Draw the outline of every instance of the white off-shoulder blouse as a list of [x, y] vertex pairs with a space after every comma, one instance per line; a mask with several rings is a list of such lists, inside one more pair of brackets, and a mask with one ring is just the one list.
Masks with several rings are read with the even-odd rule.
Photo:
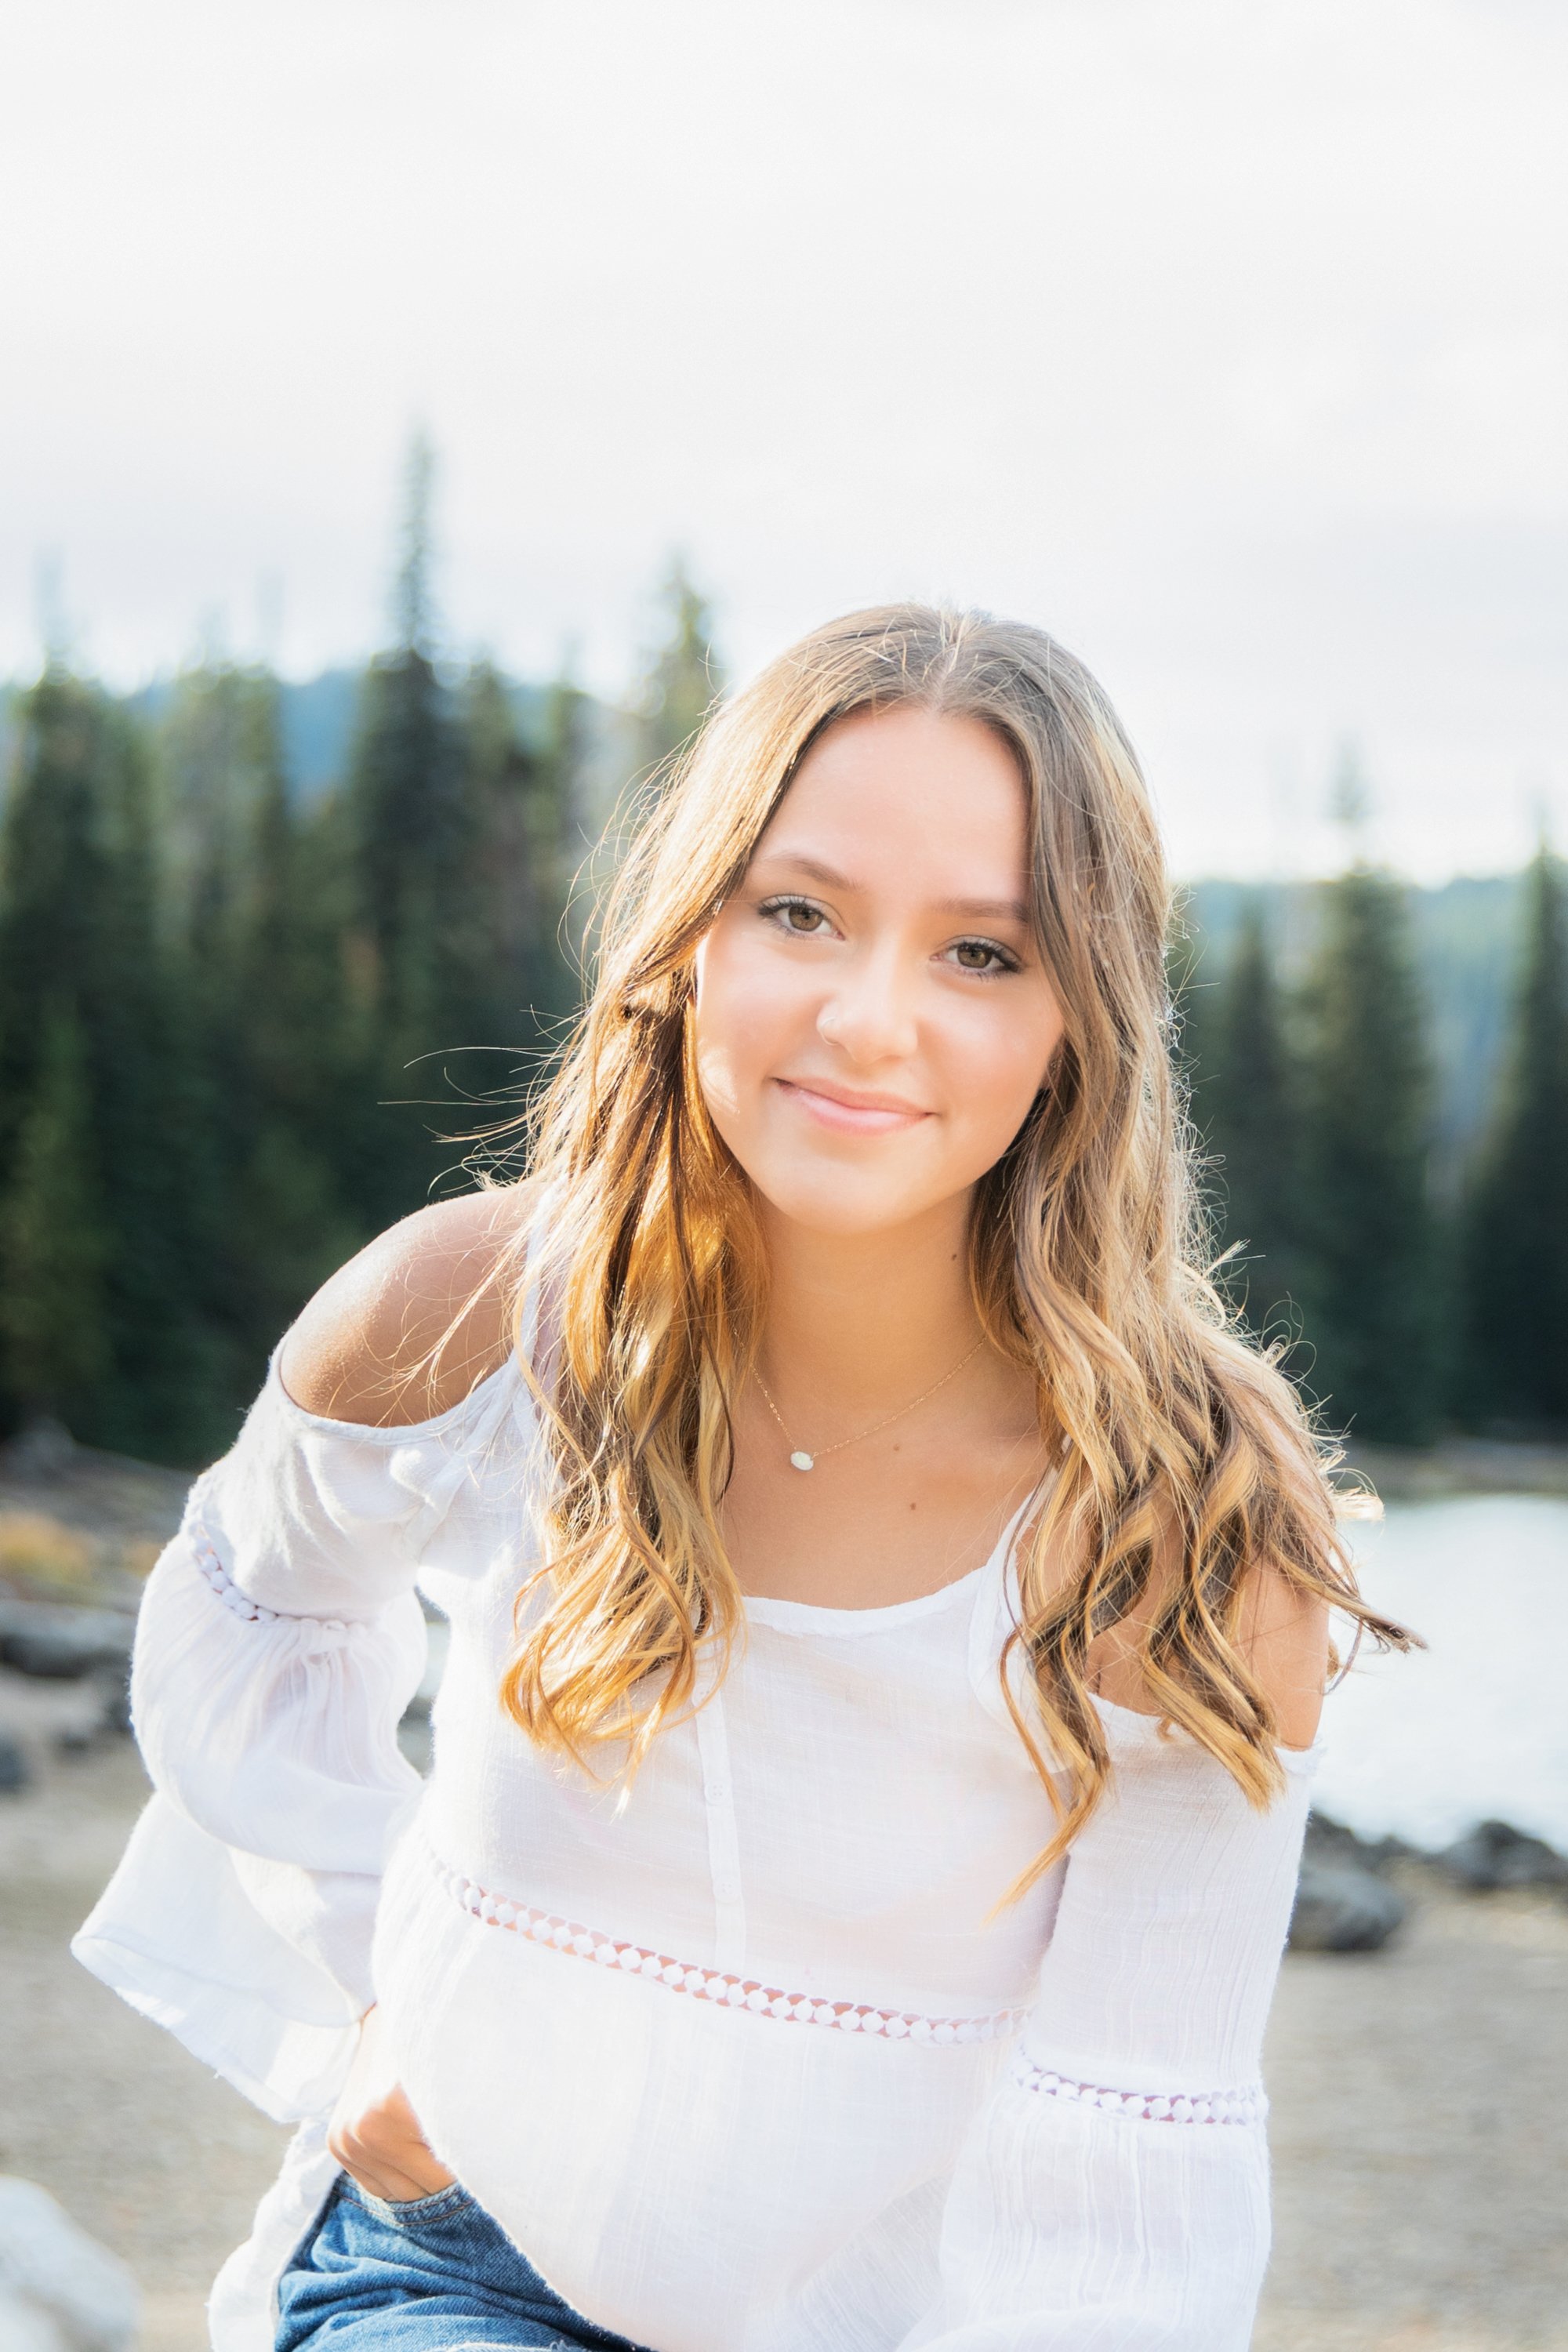
[[[155, 1790], [110, 1886], [74, 1943], [79, 1958], [272, 2116], [301, 2126], [248, 2242], [224, 2268], [211, 2303], [216, 2352], [270, 2352], [275, 2281], [335, 2178], [323, 2127], [371, 2000], [381, 2002], [406, 2088], [432, 2146], [569, 2304], [605, 2328], [669, 2352], [1244, 2352], [1269, 2238], [1260, 2042], [1291, 1904], [1311, 1759], [1285, 1751], [1287, 1793], [1263, 1813], [1188, 1739], [1106, 1705], [1114, 1784], [1063, 1864], [1011, 1907], [998, 1899], [1052, 1833], [1052, 1813], [999, 1688], [1016, 1519], [984, 1568], [926, 1599], [844, 1612], [754, 1598], [729, 1675], [691, 1720], [663, 1736], [628, 1795], [533, 1750], [498, 1702], [520, 1584], [537, 1563], [536, 1504], [549, 1469], [525, 1379], [510, 1360], [450, 1412], [414, 1427], [373, 1429], [309, 1415], [287, 1396], [275, 1364], [231, 1454], [201, 1477], [146, 1592], [133, 1670], [133, 1719]], [[395, 1732], [426, 1656], [422, 1592], [451, 1626], [427, 1782], [404, 1759]]]

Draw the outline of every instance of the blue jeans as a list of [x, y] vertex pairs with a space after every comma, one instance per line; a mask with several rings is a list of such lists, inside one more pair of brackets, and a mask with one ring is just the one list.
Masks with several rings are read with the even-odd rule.
[[278, 2352], [512, 2352], [512, 2347], [555, 2347], [555, 2352], [643, 2352], [571, 2311], [460, 2184], [408, 2203], [378, 2200], [341, 2173], [318, 2218], [279, 2282]]

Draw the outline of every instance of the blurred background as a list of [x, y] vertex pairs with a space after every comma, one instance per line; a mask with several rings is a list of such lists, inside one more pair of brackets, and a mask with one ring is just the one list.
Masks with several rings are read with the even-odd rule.
[[[0, 2173], [42, 2185], [135, 2279], [105, 2267], [96, 2343], [197, 2352], [205, 2288], [277, 2163], [279, 2134], [65, 1957], [143, 1794], [123, 1726], [123, 1664], [138, 1590], [194, 1469], [226, 1447], [279, 1336], [315, 1284], [373, 1232], [485, 1162], [472, 1139], [516, 1108], [578, 1000], [577, 954], [624, 792], [686, 739], [713, 696], [828, 614], [903, 593], [982, 604], [1045, 624], [1099, 671], [1143, 755], [1181, 887], [1170, 977], [1223, 1279], [1388, 1502], [1355, 1539], [1372, 1594], [1428, 1637], [1419, 1659], [1358, 1663], [1329, 1706], [1330, 1748], [1273, 2036], [1278, 2242], [1258, 2352], [1547, 2352], [1568, 2345], [1568, 319], [1563, 297], [1568, 16], [1531, 0], [580, 0], [55, 2], [6, 21], [0, 178]], [[0, 2346], [11, 2236], [39, 2227], [0, 2179]]]

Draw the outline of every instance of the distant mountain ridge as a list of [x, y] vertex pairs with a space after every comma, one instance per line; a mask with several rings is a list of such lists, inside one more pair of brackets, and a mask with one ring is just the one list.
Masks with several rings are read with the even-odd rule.
[[[321, 797], [345, 772], [353, 745], [363, 667], [331, 667], [307, 680], [279, 680], [279, 712], [285, 762], [290, 787], [297, 800], [306, 806]], [[526, 682], [510, 679], [507, 691], [521, 733], [529, 740], [538, 732], [546, 699], [546, 689]], [[125, 698], [128, 707], [155, 722], [174, 694], [175, 680], [160, 678]]]
[[[280, 720], [286, 766], [291, 790], [300, 803], [307, 806], [323, 795], [344, 774], [353, 747], [363, 667], [331, 667], [308, 679], [279, 681]], [[542, 725], [549, 690], [530, 681], [507, 680], [508, 697], [525, 740], [536, 738]], [[162, 717], [175, 692], [177, 678], [165, 676], [120, 697], [128, 709], [153, 724]], [[25, 687], [0, 683], [0, 802], [3, 805], [10, 759], [11, 707]], [[601, 732], [616, 730], [621, 714], [588, 697]]]

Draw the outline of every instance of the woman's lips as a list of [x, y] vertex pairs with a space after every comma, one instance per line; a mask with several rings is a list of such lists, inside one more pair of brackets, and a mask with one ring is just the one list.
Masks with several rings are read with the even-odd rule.
[[879, 1135], [909, 1129], [931, 1114], [895, 1097], [872, 1094], [858, 1096], [819, 1089], [807, 1082], [775, 1079], [782, 1092], [818, 1124], [840, 1134]]

